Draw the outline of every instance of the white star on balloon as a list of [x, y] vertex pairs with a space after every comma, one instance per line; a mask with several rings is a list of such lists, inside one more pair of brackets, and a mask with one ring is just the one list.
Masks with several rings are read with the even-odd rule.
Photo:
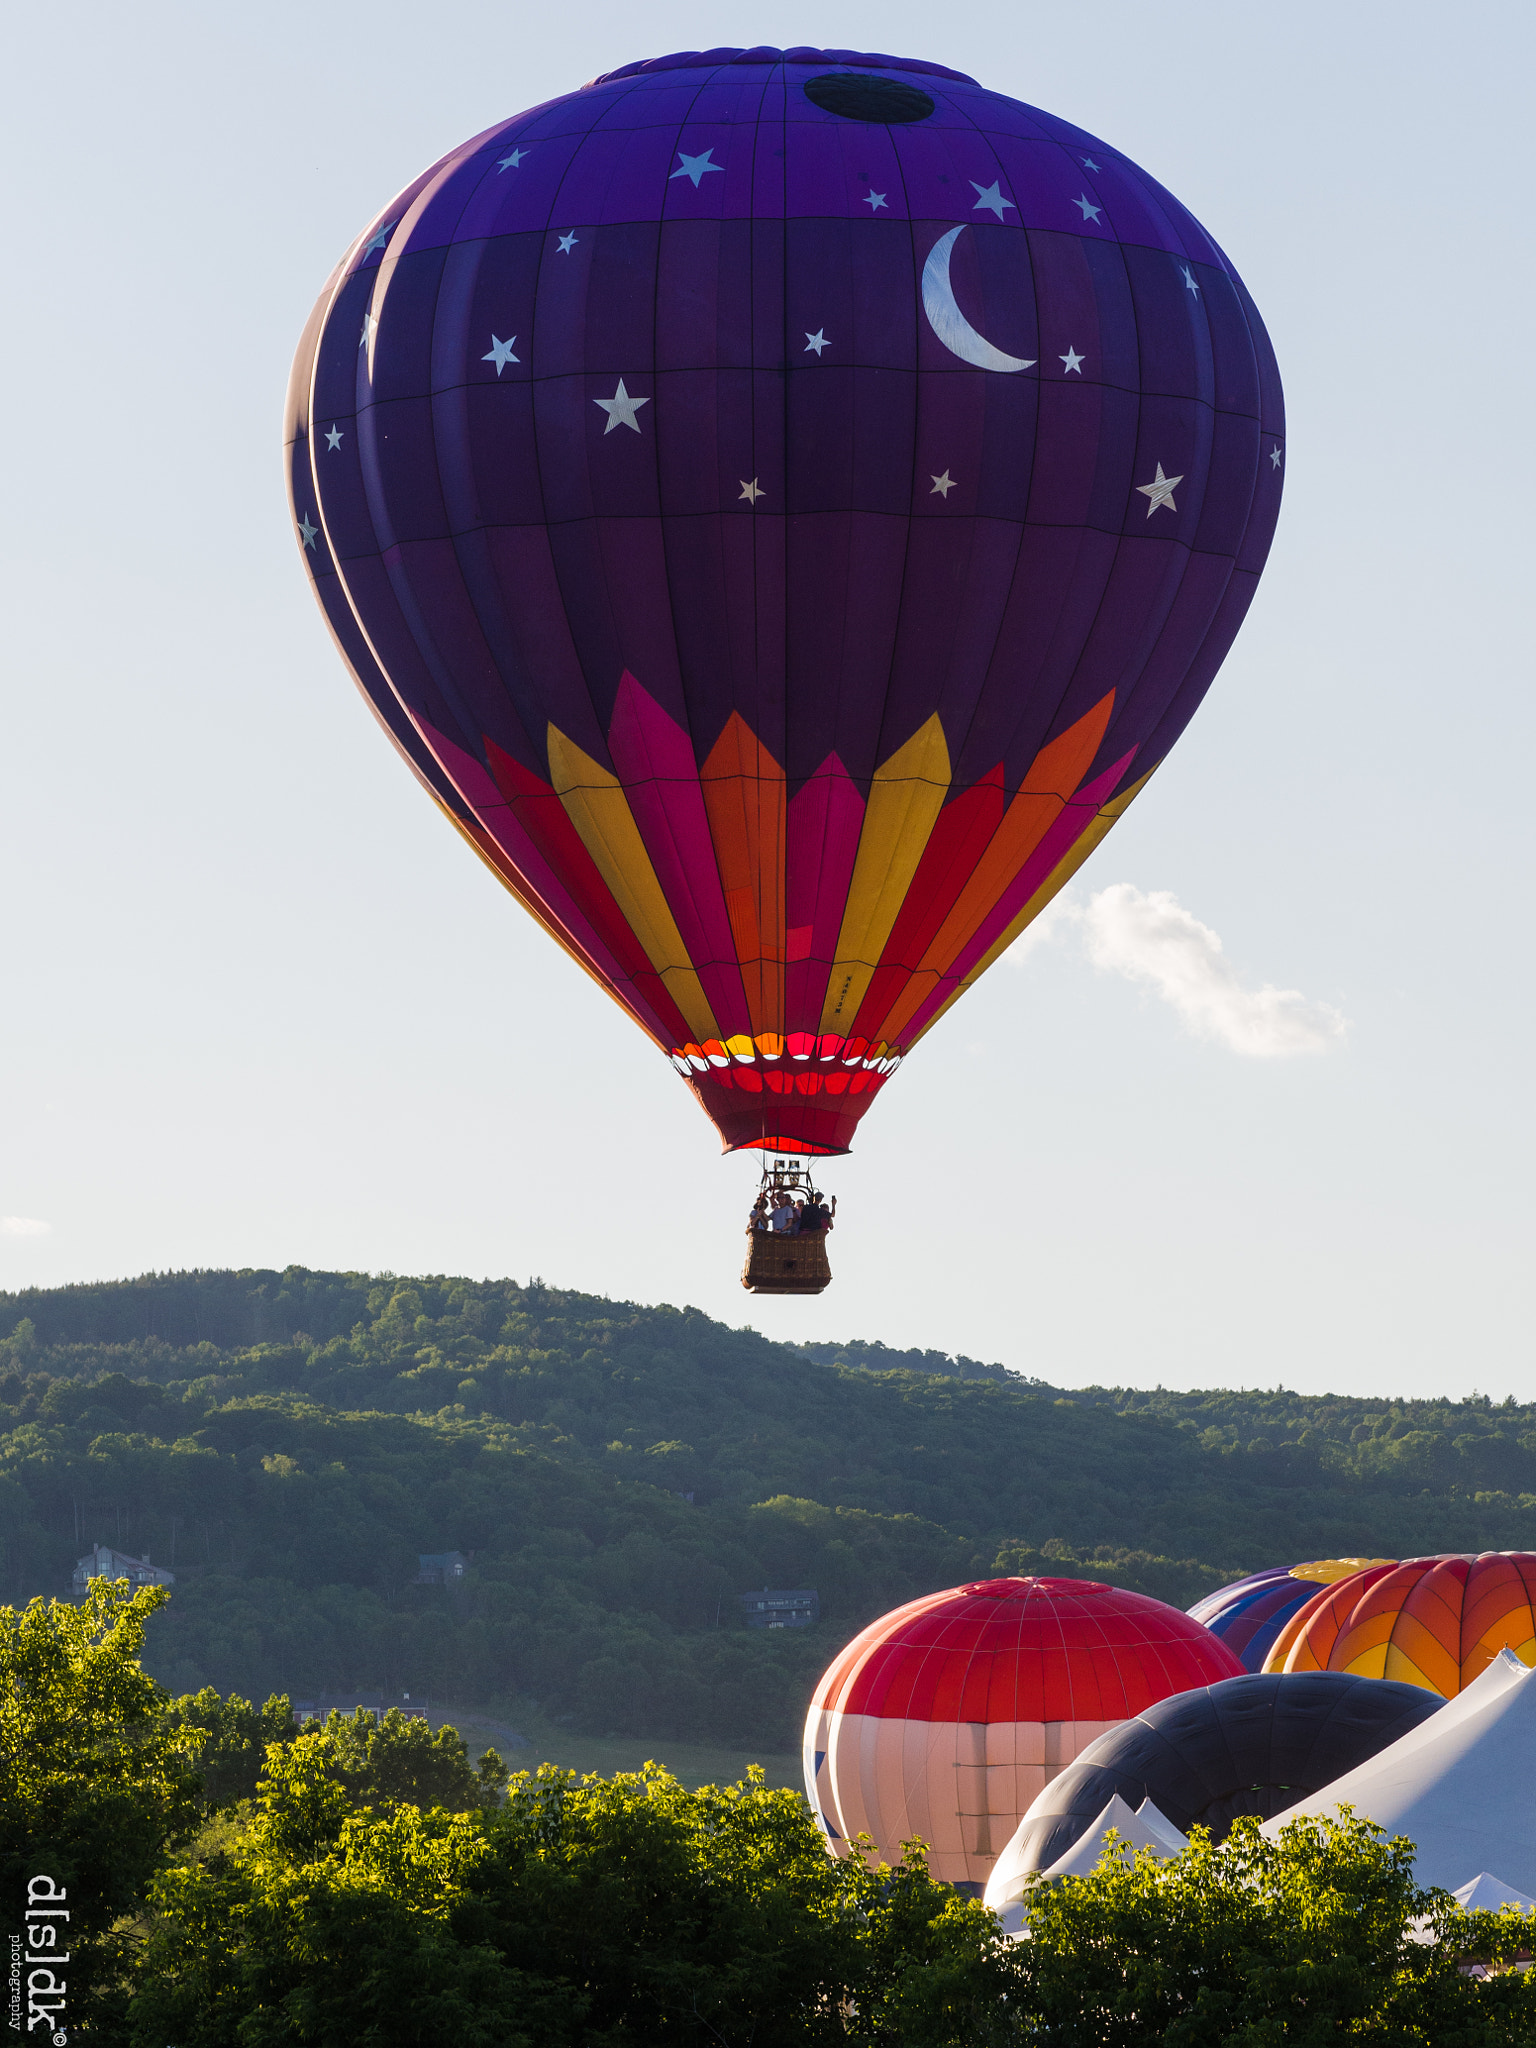
[[868, 204], [871, 208], [872, 214], [882, 208], [887, 207], [887, 196], [882, 193], [877, 193], [871, 188], [863, 203]]
[[722, 172], [724, 167], [712, 163], [712, 146], [699, 154], [691, 156], [679, 150], [680, 167], [669, 174], [669, 181], [688, 176], [694, 188], [698, 189], [703, 175], [713, 172]]
[[605, 436], [621, 424], [638, 434], [641, 430], [636, 416], [637, 408], [651, 401], [646, 397], [633, 397], [627, 393], [624, 380], [620, 376], [613, 399], [597, 399], [592, 402], [605, 410], [609, 416], [604, 430]]
[[822, 351], [828, 344], [823, 328], [814, 332], [806, 331], [806, 344], [804, 352], [815, 352], [819, 358]]
[[558, 237], [558, 247], [560, 253], [569, 254], [579, 238], [573, 230]]
[[1200, 287], [1188, 264], [1182, 264], [1181, 273], [1186, 287], [1189, 291], [1198, 295]]
[[360, 348], [369, 341], [372, 331], [376, 329], [378, 322], [376, 317], [366, 313], [363, 319], [359, 344]]
[[1169, 509], [1176, 512], [1177, 508], [1172, 494], [1175, 487], [1183, 481], [1183, 475], [1169, 477], [1165, 476], [1162, 465], [1158, 461], [1154, 480], [1147, 485], [1136, 487], [1139, 492], [1149, 498], [1146, 517], [1150, 518], [1155, 510], [1164, 505]]
[[755, 506], [756, 501], [765, 494], [758, 484], [757, 477], [749, 481], [741, 480], [740, 498], [746, 500]]
[[1098, 173], [1101, 167], [1091, 159], [1085, 158], [1081, 160], [1084, 167], [1088, 169], [1093, 173]]
[[993, 210], [999, 220], [1004, 220], [1004, 209], [1017, 210], [1014, 202], [1002, 197], [1000, 190], [1000, 181], [996, 180], [989, 186], [985, 188], [975, 180], [970, 180], [978, 196], [972, 210]]
[[929, 495], [938, 494], [947, 502], [947, 496], [950, 490], [955, 487], [955, 482], [947, 468], [941, 475], [932, 475], [932, 488]]
[[509, 168], [517, 168], [528, 152], [515, 147], [509, 156], [499, 161], [498, 168], [499, 174]]
[[317, 526], [310, 523], [306, 513], [299, 526], [299, 530], [302, 537], [303, 545], [306, 549], [313, 549], [315, 538], [319, 530]]
[[1091, 220], [1098, 223], [1102, 209], [1084, 194], [1076, 201], [1072, 203], [1078, 206], [1085, 222]]
[[515, 334], [503, 342], [492, 333], [492, 348], [480, 360], [494, 363], [498, 379], [504, 367], [509, 363], [516, 363], [521, 360], [513, 353], [513, 346], [517, 338]]
[[343, 431], [334, 425], [326, 432], [325, 437], [329, 449], [333, 452], [338, 451], [343, 437]]
[[390, 222], [378, 230], [371, 240], [365, 244], [360, 254], [364, 256], [376, 249], [384, 249], [390, 234], [398, 223]]
[[1064, 374], [1081, 374], [1081, 365], [1085, 358], [1082, 354], [1077, 353], [1070, 344], [1067, 352], [1058, 358], [1064, 363]]
[[1277, 469], [1281, 466], [1282, 456], [1281, 446], [1277, 441], [1272, 447], [1270, 454], [1272, 469]]

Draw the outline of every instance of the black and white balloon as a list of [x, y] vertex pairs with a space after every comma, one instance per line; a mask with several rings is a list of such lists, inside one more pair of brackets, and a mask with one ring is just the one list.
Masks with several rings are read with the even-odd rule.
[[1445, 1701], [1422, 1687], [1344, 1673], [1249, 1673], [1164, 1699], [1095, 1740], [1035, 1798], [1009, 1847], [1023, 1872], [1045, 1869], [1072, 1848], [1117, 1793], [1134, 1810], [1147, 1799], [1183, 1833], [1202, 1825], [1221, 1841], [1240, 1814], [1269, 1818], [1350, 1771], [1428, 1719]]

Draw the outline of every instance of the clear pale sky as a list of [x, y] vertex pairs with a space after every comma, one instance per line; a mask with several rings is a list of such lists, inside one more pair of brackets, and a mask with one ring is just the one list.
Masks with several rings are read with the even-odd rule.
[[[1536, 19], [1527, 6], [1004, 4], [435, 5], [103, 6], [12, 11], [2, 129], [8, 194], [0, 825], [6, 978], [0, 1034], [0, 1287], [195, 1266], [302, 1264], [529, 1277], [640, 1301], [674, 1301], [784, 1337], [860, 1336], [969, 1352], [1064, 1384], [1271, 1385], [1384, 1393], [1533, 1393], [1531, 1246], [1532, 273], [1528, 88]], [[1250, 618], [1194, 725], [1040, 940], [1001, 963], [920, 1046], [825, 1181], [842, 1199], [831, 1292], [810, 1302], [755, 1301], [736, 1284], [755, 1162], [730, 1160], [673, 1070], [480, 869], [392, 755], [331, 648], [295, 554], [279, 467], [280, 399], [301, 321], [351, 235], [418, 169], [471, 132], [621, 63], [675, 49], [761, 42], [880, 49], [939, 61], [1085, 125], [1169, 184], [1227, 248], [1270, 326], [1288, 391], [1288, 491], [1275, 550]]]

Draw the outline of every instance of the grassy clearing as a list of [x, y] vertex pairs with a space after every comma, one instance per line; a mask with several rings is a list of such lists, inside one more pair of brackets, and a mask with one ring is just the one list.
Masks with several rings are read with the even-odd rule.
[[601, 1737], [580, 1734], [537, 1717], [519, 1714], [511, 1721], [447, 1706], [432, 1709], [429, 1718], [434, 1727], [449, 1723], [459, 1730], [473, 1760], [493, 1746], [511, 1770], [531, 1770], [546, 1761], [586, 1774], [608, 1775], [637, 1769], [649, 1759], [663, 1764], [690, 1790], [706, 1783], [734, 1782], [744, 1776], [748, 1764], [760, 1763], [769, 1786], [804, 1789], [800, 1756], [766, 1753], [745, 1747], [636, 1737]]

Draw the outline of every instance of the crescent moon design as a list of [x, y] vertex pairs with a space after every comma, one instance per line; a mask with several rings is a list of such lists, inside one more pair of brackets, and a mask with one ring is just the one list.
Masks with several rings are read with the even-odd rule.
[[1016, 372], [1033, 366], [1037, 359], [1018, 359], [998, 349], [971, 325], [958, 307], [950, 279], [950, 263], [953, 247], [967, 224], [962, 224], [945, 233], [930, 251], [922, 274], [922, 295], [925, 314], [939, 341], [960, 359], [980, 369], [1002, 372]]

